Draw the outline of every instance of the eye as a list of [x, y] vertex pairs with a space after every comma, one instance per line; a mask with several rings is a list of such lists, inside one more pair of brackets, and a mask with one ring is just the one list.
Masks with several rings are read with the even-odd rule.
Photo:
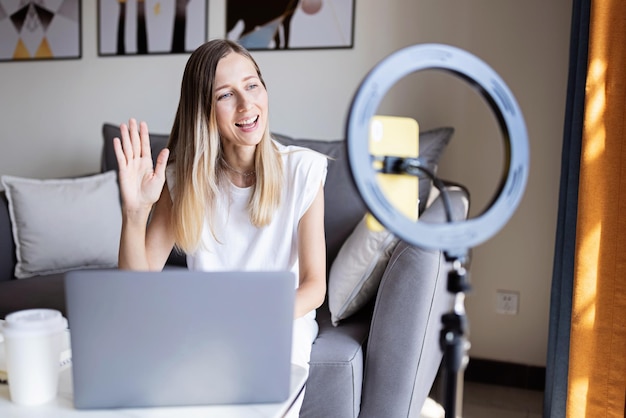
[[232, 93], [228, 92], [229, 93], [225, 93], [218, 96], [217, 99], [219, 101], [228, 98], [232, 96]]
[[248, 85], [248, 90], [252, 90], [259, 87], [259, 84], [257, 83], [252, 83]]

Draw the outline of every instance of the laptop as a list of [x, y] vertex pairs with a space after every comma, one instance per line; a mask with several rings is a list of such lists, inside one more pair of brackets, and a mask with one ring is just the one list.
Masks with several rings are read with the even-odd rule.
[[295, 290], [295, 278], [292, 272], [195, 272], [181, 269], [158, 272], [136, 272], [117, 270], [85, 270], [68, 272], [65, 278], [67, 313], [71, 338], [74, 406], [78, 409], [117, 408], [284, 402], [288, 397], [290, 386], [292, 332]]

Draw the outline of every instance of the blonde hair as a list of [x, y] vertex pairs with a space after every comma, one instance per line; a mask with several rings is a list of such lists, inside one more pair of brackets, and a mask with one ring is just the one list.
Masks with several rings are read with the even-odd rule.
[[[207, 42], [194, 51], [187, 62], [183, 76], [179, 103], [168, 144], [170, 151], [170, 163], [174, 163], [175, 183], [172, 198], [172, 213], [171, 222], [177, 248], [189, 253], [200, 247], [204, 220], [208, 219], [210, 230], [216, 240], [213, 215], [216, 205], [216, 198], [224, 186], [225, 175], [223, 166], [219, 162], [223, 152], [215, 114], [213, 89], [217, 65], [222, 58], [231, 53], [241, 54], [252, 61], [262, 84], [266, 87], [257, 64], [247, 50], [238, 44], [228, 40], [219, 39]], [[259, 228], [270, 223], [281, 198], [283, 178], [282, 160], [267, 127], [255, 152], [255, 163], [256, 179], [248, 206], [251, 223]]]

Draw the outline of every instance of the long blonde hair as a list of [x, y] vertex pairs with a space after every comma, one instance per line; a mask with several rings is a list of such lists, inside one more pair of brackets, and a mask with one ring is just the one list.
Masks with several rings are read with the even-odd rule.
[[[208, 219], [211, 232], [216, 240], [213, 215], [216, 205], [216, 198], [221, 189], [222, 180], [225, 176], [223, 166], [219, 162], [223, 152], [215, 114], [213, 89], [217, 65], [222, 58], [231, 53], [241, 54], [249, 59], [253, 63], [263, 87], [266, 88], [259, 67], [247, 50], [237, 43], [222, 39], [216, 39], [205, 43], [192, 53], [186, 65], [182, 80], [179, 104], [168, 143], [168, 147], [171, 151], [169, 162], [174, 164], [175, 182], [172, 198], [172, 215], [171, 222], [177, 247], [189, 254], [200, 247], [204, 220]], [[255, 152], [255, 162], [256, 180], [248, 206], [251, 223], [259, 228], [270, 223], [274, 213], [279, 204], [282, 190], [283, 176], [282, 160], [266, 125], [266, 130]]]

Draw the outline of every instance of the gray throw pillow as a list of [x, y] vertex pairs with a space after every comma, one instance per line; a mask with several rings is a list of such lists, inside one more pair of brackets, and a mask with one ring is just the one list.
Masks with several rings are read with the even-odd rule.
[[[358, 312], [364, 306], [378, 293], [381, 281], [393, 253], [400, 247], [409, 245], [396, 238], [389, 230], [373, 231], [367, 228], [365, 220], [362, 220], [351, 235], [345, 242], [331, 268], [328, 281], [328, 302], [332, 323], [335, 327], [343, 320]], [[469, 193], [461, 186], [449, 184], [445, 188], [451, 200], [453, 220], [462, 220], [466, 218], [469, 210]], [[435, 251], [420, 250], [416, 252], [414, 270], [410, 273], [418, 275], [438, 270], [440, 261], [439, 252]], [[440, 195], [425, 211], [419, 222], [443, 223], [446, 219], [443, 199]]]
[[117, 266], [118, 251], [121, 226], [121, 212], [116, 172], [110, 172], [92, 176], [68, 179], [37, 180], [3, 175], [1, 179], [8, 201], [13, 235], [16, 247], [16, 257], [15, 278], [21, 278], [58, 273], [74, 269], [91, 268], [113, 268]]
[[364, 306], [376, 293], [382, 276], [393, 251], [399, 240], [396, 236], [387, 230], [369, 230], [365, 216], [342, 246], [329, 272], [328, 285], [328, 301], [332, 325], [337, 326], [341, 320], [351, 316]]

